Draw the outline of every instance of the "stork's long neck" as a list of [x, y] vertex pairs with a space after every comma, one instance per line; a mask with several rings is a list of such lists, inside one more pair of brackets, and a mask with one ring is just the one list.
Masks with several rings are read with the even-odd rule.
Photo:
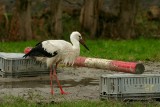
[[72, 38], [71, 41], [73, 48], [79, 49], [80, 47], [79, 41], [75, 40], [77, 39]]

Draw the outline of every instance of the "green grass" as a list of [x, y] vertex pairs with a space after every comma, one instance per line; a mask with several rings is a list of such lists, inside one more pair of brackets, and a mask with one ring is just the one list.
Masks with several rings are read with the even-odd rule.
[[0, 51], [3, 52], [23, 52], [25, 47], [31, 47], [36, 46], [34, 45], [38, 42], [34, 41], [24, 41], [26, 42], [22, 41], [18, 41], [20, 42], [0, 42]]
[[90, 101], [86, 100], [72, 101], [56, 102], [38, 102], [30, 100], [24, 100], [26, 99], [19, 97], [15, 97], [12, 96], [8, 97], [4, 97], [0, 104], [1, 107], [156, 107], [160, 106], [160, 103], [159, 103], [155, 101], [146, 101], [142, 102], [138, 101], [130, 102], [124, 102], [111, 100], [107, 101], [108, 100], [102, 101]]
[[[140, 39], [132, 40], [122, 40], [118, 41], [110, 40], [87, 40], [86, 43], [87, 45], [90, 49], [90, 51], [87, 51], [82, 45], [81, 48], [81, 56], [91, 57], [102, 58], [110, 59], [115, 60], [135, 61], [160, 61], [160, 40], [156, 39], [150, 39], [138, 38]], [[36, 41], [28, 41], [24, 42], [1, 42], [0, 45], [0, 51], [7, 52], [23, 52], [24, 48], [30, 46], [28, 47], [32, 47], [38, 42]]]
[[82, 55], [84, 55], [90, 57], [104, 58], [109, 59], [120, 60], [133, 61], [137, 61], [141, 60], [146, 61], [160, 61], [160, 40], [153, 39], [149, 39], [139, 38], [141, 39], [133, 40], [124, 40], [118, 41], [108, 40], [104, 40], [88, 41], [88, 43], [87, 43], [90, 49], [90, 52], [85, 51], [84, 48], [80, 48], [82, 49]]

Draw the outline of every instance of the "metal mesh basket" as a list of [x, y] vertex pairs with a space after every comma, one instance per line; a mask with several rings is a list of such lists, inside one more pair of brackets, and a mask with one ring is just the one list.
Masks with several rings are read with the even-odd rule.
[[24, 54], [20, 53], [6, 53], [0, 52], [0, 75], [3, 77], [12, 76], [12, 77], [29, 76], [35, 76], [43, 74], [49, 73], [49, 71], [46, 65], [42, 63], [38, 62], [33, 59], [29, 58], [22, 58]]
[[138, 74], [140, 75], [134, 74], [110, 74], [106, 75], [102, 75], [100, 79], [100, 97], [103, 99], [119, 99], [123, 100], [132, 99], [149, 99], [160, 98], [160, 74]]

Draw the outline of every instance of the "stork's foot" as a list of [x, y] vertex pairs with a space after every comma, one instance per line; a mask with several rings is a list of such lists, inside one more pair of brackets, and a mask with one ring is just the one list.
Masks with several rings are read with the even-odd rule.
[[54, 91], [52, 89], [51, 91], [51, 95], [54, 95]]
[[64, 95], [67, 94], [71, 94], [68, 92], [66, 92], [62, 90], [60, 93], [60, 94]]

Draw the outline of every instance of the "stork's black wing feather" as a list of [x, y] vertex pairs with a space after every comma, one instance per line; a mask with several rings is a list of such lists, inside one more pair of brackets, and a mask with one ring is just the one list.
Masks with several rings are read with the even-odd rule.
[[43, 41], [38, 42], [35, 46], [37, 46], [41, 44], [42, 44]]
[[56, 51], [55, 51], [52, 53], [48, 53], [42, 46], [42, 42], [39, 43], [35, 45], [37, 46], [33, 48], [32, 47], [31, 51], [23, 56], [24, 57], [30, 56], [31, 57], [53, 57], [59, 53]]

